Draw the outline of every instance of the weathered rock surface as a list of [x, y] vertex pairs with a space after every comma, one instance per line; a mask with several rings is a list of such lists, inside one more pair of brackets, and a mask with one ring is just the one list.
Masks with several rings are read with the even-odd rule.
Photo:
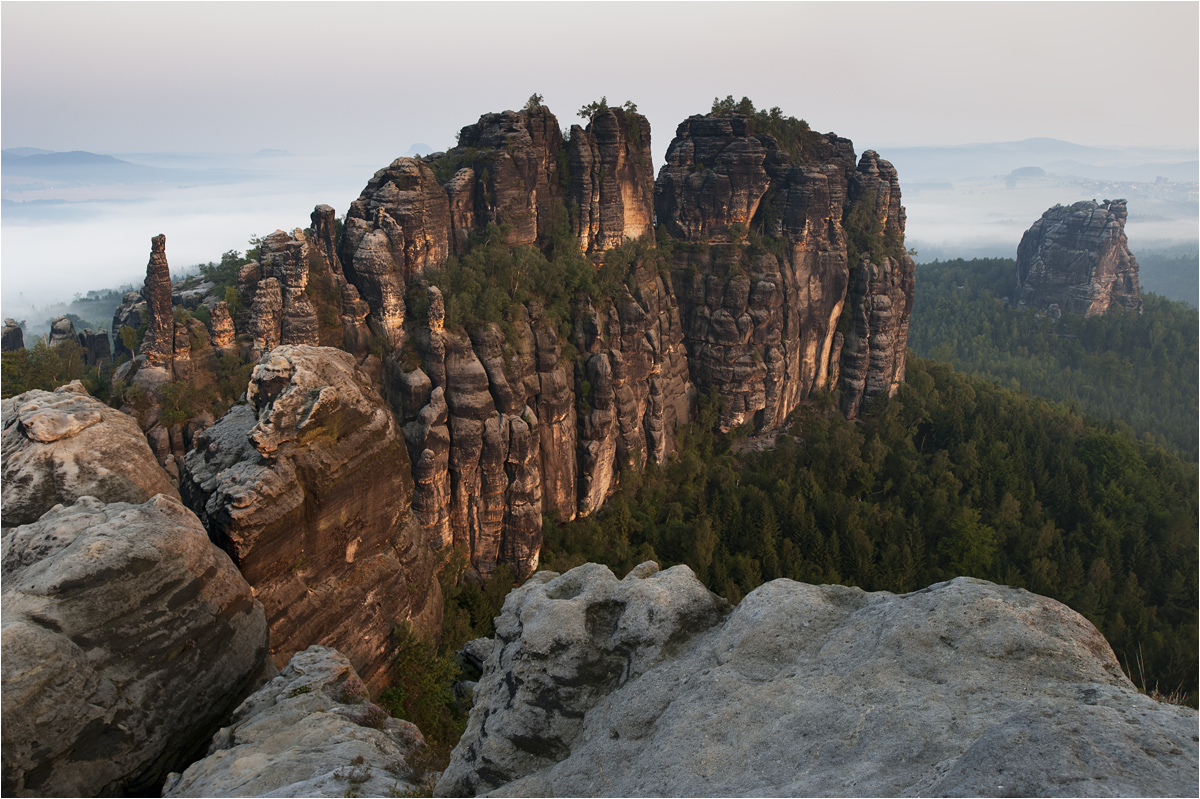
[[141, 795], [156, 791], [168, 771], [189, 761], [243, 697], [259, 684], [267, 654], [267, 628], [262, 608], [229, 558], [212, 544], [196, 517], [174, 498], [158, 495], [143, 504], [109, 503], [87, 496], [67, 508], [60, 504], [33, 523], [4, 532], [3, 544], [3, 788], [5, 795], [52, 796]]
[[95, 331], [88, 328], [78, 334], [78, 340], [84, 351], [84, 363], [89, 366], [102, 367], [112, 362], [111, 350], [108, 331], [103, 330]]
[[1045, 311], [1052, 304], [1057, 304], [1061, 312], [1091, 316], [1115, 310], [1132, 310], [1140, 312], [1142, 307], [1137, 261], [1129, 249], [1124, 227], [1127, 216], [1126, 200], [1082, 201], [1067, 207], [1058, 205], [1046, 211], [1023, 236], [1017, 250], [1017, 304]]
[[89, 395], [78, 381], [50, 392], [33, 390], [2, 401], [2, 475], [3, 527], [33, 523], [57, 504], [69, 505], [87, 495], [104, 502], [143, 503], [159, 493], [178, 499], [179, 494], [158, 464], [136, 421]]
[[440, 628], [441, 596], [433, 571], [433, 554], [411, 513], [411, 466], [390, 412], [350, 353], [328, 348], [283, 345], [264, 355], [253, 371], [245, 404], [236, 405], [220, 420], [197, 437], [196, 448], [187, 454], [181, 488], [186, 503], [196, 511], [214, 540], [233, 557], [267, 610], [275, 665], [283, 666], [294, 653], [314, 644], [330, 645], [345, 653], [365, 680], [379, 688], [387, 667], [387, 646], [393, 623], [409, 619], [420, 633], [433, 634]]
[[165, 797], [263, 796], [272, 797], [338, 797], [346, 795], [398, 796], [415, 790], [405, 757], [424, 742], [420, 731], [409, 722], [388, 718], [380, 729], [357, 723], [368, 706], [352, 701], [354, 683], [360, 679], [346, 657], [333, 649], [314, 645], [294, 655], [279, 675], [245, 700], [234, 712], [229, 724], [216, 733], [205, 758], [168, 777], [161, 794]]
[[48, 338], [48, 344], [53, 347], [62, 345], [69, 342], [73, 343], [77, 341], [77, 334], [74, 328], [73, 322], [66, 316], [61, 316], [52, 320], [51, 326]]
[[5, 318], [2, 335], [0, 338], [0, 351], [7, 352], [13, 352], [24, 348], [23, 330], [17, 322], [10, 318]]
[[221, 301], [214, 304], [210, 312], [210, 325], [209, 329], [211, 345], [218, 350], [229, 350], [234, 347], [236, 338], [235, 327], [226, 302]]
[[112, 333], [113, 357], [118, 358], [124, 355], [130, 356], [134, 354], [125, 345], [120, 333], [121, 329], [126, 326], [136, 331], [143, 321], [148, 318], [148, 304], [139, 292], [129, 292], [124, 295], [122, 302], [114, 311], [111, 329]]
[[[798, 404], [814, 391], [841, 387], [843, 410], [852, 417], [872, 395], [893, 392], [902, 378], [915, 266], [903, 249], [904, 212], [895, 168], [868, 150], [856, 167], [852, 143], [833, 134], [806, 133], [792, 153], [784, 150], [773, 136], [754, 134], [753, 119], [736, 113], [729, 117], [693, 116], [679, 126], [655, 185], [656, 217], [671, 236], [692, 243], [674, 252], [672, 274], [681, 310], [692, 379], [701, 391], [715, 387], [727, 401], [722, 423], [727, 427], [752, 422], [758, 429], [778, 427]], [[866, 251], [867, 261], [848, 265], [848, 240], [842, 223], [855, 202], [869, 202], [891, 254]], [[768, 239], [764, 247], [737, 243], [751, 231]], [[844, 313], [852, 323], [839, 326]]]
[[620, 108], [609, 108], [593, 116], [586, 128], [572, 125], [568, 151], [570, 170], [570, 201], [578, 205], [579, 215], [574, 231], [584, 252], [599, 252], [653, 233], [654, 205], [654, 177], [651, 154], [650, 125], [645, 116]]
[[682, 565], [663, 572], [645, 563], [620, 582], [605, 567], [587, 564], [564, 574], [540, 573], [507, 597], [467, 727], [435, 795], [587, 796], [774, 795], [1194, 795], [1197, 787], [1197, 715], [1192, 709], [1157, 703], [1136, 691], [1123, 674], [1108, 644], [1087, 620], [1051, 599], [965, 577], [904, 596], [775, 580], [750, 593], [732, 612]]
[[169, 267], [165, 250], [165, 234], [152, 237], [152, 247], [142, 294], [147, 302], [147, 329], [139, 351], [146, 356], [147, 366], [171, 368], [174, 351], [174, 325], [172, 305], [172, 291]]

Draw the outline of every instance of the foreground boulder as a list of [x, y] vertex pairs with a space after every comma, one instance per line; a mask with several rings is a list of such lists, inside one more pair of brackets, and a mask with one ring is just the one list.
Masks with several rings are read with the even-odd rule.
[[159, 466], [135, 420], [90, 396], [77, 380], [52, 392], [33, 390], [4, 401], [0, 407], [3, 429], [2, 437], [3, 525], [9, 527], [32, 523], [57, 504], [70, 505], [83, 496], [92, 496], [103, 502], [128, 502], [140, 505], [159, 493], [178, 499], [178, 493], [165, 472]]
[[267, 654], [267, 630], [263, 609], [228, 557], [212, 544], [196, 517], [176, 500], [161, 494], [142, 504], [110, 503], [86, 496], [69, 507], [57, 506], [35, 523], [5, 531], [3, 542], [3, 791], [5, 795], [76, 796], [139, 794], [157, 790], [167, 772], [193, 757], [237, 704], [260, 683]]
[[1052, 599], [966, 577], [905, 595], [777, 580], [759, 587], [726, 616], [724, 601], [708, 593], [685, 565], [661, 572], [650, 562], [619, 581], [605, 567], [589, 564], [563, 574], [540, 573], [507, 597], [466, 731], [436, 789], [436, 795], [586, 796], [883, 795], [1195, 795], [1197, 786], [1197, 713], [1187, 708], [1160, 704], [1138, 693], [1124, 676], [1108, 644], [1087, 620]]
[[296, 654], [278, 676], [245, 700], [235, 711], [229, 725], [215, 734], [207, 756], [182, 772], [169, 775], [161, 795], [168, 797], [272, 796], [283, 797], [398, 796], [415, 790], [405, 758], [425, 741], [412, 723], [387, 717], [377, 707], [366, 702], [361, 681], [345, 656], [327, 647], [315, 646]]
[[1060, 312], [1090, 316], [1116, 311], [1140, 311], [1142, 307], [1137, 261], [1129, 249], [1124, 227], [1128, 212], [1125, 199], [1101, 202], [1081, 201], [1069, 206], [1056, 205], [1045, 212], [1023, 236], [1017, 250], [1017, 297], [1019, 305], [1053, 313], [1056, 305]]
[[434, 572], [434, 556], [411, 512], [413, 485], [407, 451], [388, 408], [350, 354], [326, 347], [282, 346], [266, 354], [254, 368], [244, 403], [233, 407], [221, 420], [198, 436], [196, 448], [187, 455], [181, 484], [185, 502], [197, 512], [213, 539], [231, 555], [267, 609], [274, 662], [282, 668], [293, 654], [317, 643], [343, 651], [370, 686], [381, 688], [388, 665], [388, 642], [394, 623], [408, 620], [421, 634], [436, 634], [441, 624], [441, 593]]

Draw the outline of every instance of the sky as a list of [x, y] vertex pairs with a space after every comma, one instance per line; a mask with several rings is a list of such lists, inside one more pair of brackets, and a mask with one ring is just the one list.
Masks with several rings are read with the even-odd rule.
[[[486, 112], [520, 108], [535, 91], [566, 126], [578, 121], [576, 109], [603, 96], [613, 105], [632, 100], [650, 120], [656, 170], [680, 121], [710, 109], [714, 97], [743, 96], [853, 140], [857, 152], [923, 145], [951, 145], [1047, 137], [1087, 145], [1196, 149], [1200, 136], [1199, 3], [872, 3], [567, 2], [513, 3], [132, 2], [128, 3], [0, 2], [0, 139], [3, 147], [108, 153], [146, 165], [188, 167], [187, 159], [156, 160], [147, 153], [218, 154], [194, 166], [244, 169], [248, 179], [227, 185], [91, 185], [26, 184], [4, 175], [5, 209], [0, 247], [1, 314], [41, 320], [44, 304], [72, 294], [142, 280], [151, 236], [165, 232], [173, 271], [246, 247], [249, 236], [306, 225], [313, 205], [326, 202], [343, 214], [374, 171], [421, 143], [421, 153], [453, 147], [457, 131]], [[1000, 219], [1012, 221], [999, 235], [1006, 243], [1053, 202], [1092, 197], [1091, 187], [1053, 185], [1025, 200], [966, 187], [973, 201], [906, 192], [911, 239], [978, 236]], [[1154, 231], [1152, 237], [1195, 240], [1197, 225], [1183, 233]], [[288, 157], [256, 160], [248, 156], [267, 149], [287, 151]]]
[[657, 161], [680, 120], [708, 110], [714, 96], [743, 95], [853, 139], [858, 150], [892, 144], [945, 144], [1050, 137], [1086, 144], [1195, 146], [1198, 138], [1198, 5], [1194, 3], [452, 3], [113, 3], [3, 2], [2, 7], [2, 146], [115, 153], [145, 151], [254, 152], [267, 147], [314, 155], [350, 148], [383, 159], [400, 154], [419, 141], [440, 150], [453, 144], [455, 132], [484, 112], [519, 107], [536, 91], [566, 125], [579, 107], [604, 95], [611, 103], [632, 100], [651, 119]]

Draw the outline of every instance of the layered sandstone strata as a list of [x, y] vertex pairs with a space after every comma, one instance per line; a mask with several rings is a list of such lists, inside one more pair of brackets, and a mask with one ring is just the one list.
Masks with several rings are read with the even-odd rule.
[[1137, 261], [1129, 249], [1124, 227], [1127, 216], [1126, 200], [1080, 201], [1068, 207], [1058, 205], [1046, 211], [1023, 236], [1017, 250], [1017, 304], [1045, 311], [1056, 304], [1061, 312], [1091, 316], [1115, 310], [1141, 311], [1142, 305]]

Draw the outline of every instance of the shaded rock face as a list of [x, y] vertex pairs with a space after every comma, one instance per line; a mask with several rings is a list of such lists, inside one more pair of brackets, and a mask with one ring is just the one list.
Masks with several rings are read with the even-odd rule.
[[277, 677], [250, 696], [235, 710], [228, 724], [214, 735], [206, 757], [190, 765], [183, 773], [169, 774], [161, 794], [166, 797], [263, 796], [290, 797], [341, 797], [349, 792], [369, 796], [396, 796], [415, 791], [406, 758], [424, 742], [420, 732], [412, 723], [388, 717], [381, 730], [357, 723], [369, 707], [353, 689], [359, 678], [346, 656], [328, 647], [312, 646], [294, 655]]
[[142, 294], [147, 302], [147, 329], [140, 348], [140, 353], [146, 357], [146, 366], [171, 368], [174, 352], [174, 322], [173, 318], [170, 274], [165, 249], [166, 236], [161, 234], [152, 238], [152, 247]]
[[78, 340], [84, 351], [84, 363], [89, 366], [101, 367], [112, 362], [111, 351], [108, 332], [104, 330], [94, 331], [88, 328], [78, 334]]
[[1126, 201], [1122, 199], [1099, 203], [1092, 201], [1078, 202], [1068, 207], [1056, 206], [1046, 211], [1023, 236], [1017, 251], [1017, 296], [1019, 305], [1046, 312], [1053, 303], [1063, 313], [1091, 316], [1115, 310], [1142, 311], [1137, 261], [1129, 249], [1124, 229], [1127, 213]]
[[[812, 391], [841, 388], [844, 411], [853, 416], [866, 398], [894, 391], [901, 379], [915, 266], [902, 248], [904, 216], [895, 169], [868, 150], [856, 167], [852, 143], [834, 135], [808, 134], [796, 156], [784, 151], [772, 136], [753, 134], [753, 120], [735, 113], [732, 117], [693, 116], [679, 126], [655, 185], [655, 209], [659, 223], [673, 237], [690, 243], [674, 250], [672, 276], [679, 299], [692, 379], [701, 391], [715, 387], [727, 401], [721, 424], [728, 427], [750, 422], [758, 429], [777, 427]], [[856, 201], [869, 197], [886, 242], [894, 242], [892, 256], [868, 251], [868, 264], [849, 265], [844, 217]], [[738, 244], [750, 231], [767, 239], [763, 246]], [[862, 330], [840, 323], [844, 311], [851, 320], [862, 319]], [[842, 346], [853, 335], [850, 349]]]
[[7, 528], [35, 522], [57, 504], [69, 505], [87, 495], [103, 502], [143, 503], [159, 493], [178, 499], [179, 495], [165, 472], [159, 466], [136, 421], [90, 396], [77, 380], [52, 392], [33, 390], [2, 401], [2, 476], [3, 526]]
[[838, 372], [837, 384], [841, 387], [841, 410], [849, 418], [855, 417], [868, 401], [878, 396], [893, 396], [904, 380], [906, 347], [915, 288], [915, 264], [903, 245], [905, 218], [896, 169], [869, 149], [863, 155], [850, 183], [851, 203], [865, 203], [877, 222], [885, 243], [892, 242], [891, 253], [864, 253], [857, 265], [852, 264], [846, 303], [849, 322], [845, 329], [839, 359], [836, 340], [830, 369]]
[[50, 331], [48, 337], [48, 344], [51, 346], [60, 346], [68, 342], [76, 341], [78, 337], [72, 322], [68, 317], [63, 316], [57, 318], [52, 321]]
[[120, 334], [121, 329], [127, 326], [136, 331], [143, 321], [148, 318], [148, 304], [139, 292], [130, 292], [125, 294], [121, 304], [115, 309], [111, 328], [112, 334], [113, 358], [119, 358], [124, 355], [130, 356], [134, 355], [125, 345]]
[[661, 572], [650, 562], [619, 581], [605, 567], [587, 564], [562, 575], [542, 572], [507, 596], [465, 733], [434, 793], [441, 796], [744, 795], [1192, 795], [1197, 782], [1196, 711], [1155, 702], [1133, 689], [1104, 639], [1086, 619], [1051, 599], [965, 577], [903, 596], [777, 580], [756, 589], [733, 610], [706, 590], [684, 565]]
[[580, 353], [573, 364], [564, 358], [558, 329], [535, 307], [510, 319], [516, 338], [508, 341], [497, 324], [466, 333], [443, 330], [444, 301], [437, 288], [427, 288], [428, 312], [424, 326], [413, 330], [415, 361], [389, 359], [384, 388], [403, 429], [414, 471], [414, 511], [429, 540], [439, 548], [453, 544], [466, 549], [478, 573], [490, 575], [498, 563], [508, 563], [520, 577], [535, 571], [540, 550], [542, 513], [555, 513], [566, 519], [595, 511], [617, 487], [620, 470], [631, 463], [639, 469], [650, 459], [662, 463], [674, 446], [674, 428], [688, 419], [696, 396], [689, 379], [678, 308], [669, 285], [658, 274], [639, 266], [633, 275], [636, 294], [625, 287], [615, 303], [602, 311], [588, 306], [579, 308], [574, 336]]
[[5, 318], [2, 334], [0, 337], [0, 351], [7, 352], [13, 352], [24, 348], [23, 331], [19, 324], [14, 320], [10, 318]]
[[109, 503], [88, 496], [69, 506], [58, 505], [34, 523], [5, 531], [3, 542], [3, 788], [5, 795], [52, 796], [144, 795], [157, 791], [168, 771], [189, 761], [233, 708], [260, 683], [267, 652], [267, 629], [263, 609], [228, 557], [212, 544], [196, 517], [176, 500], [161, 494], [141, 504]]
[[195, 449], [187, 454], [181, 485], [184, 501], [197, 512], [213, 539], [231, 555], [267, 609], [275, 665], [282, 667], [294, 653], [315, 643], [338, 647], [370, 684], [380, 688], [388, 665], [388, 643], [393, 623], [409, 620], [421, 634], [435, 634], [440, 629], [441, 596], [433, 571], [433, 555], [411, 513], [411, 466], [390, 412], [352, 356], [337, 349], [282, 345], [264, 356], [254, 368], [245, 404], [235, 405], [221, 420], [197, 436]]

